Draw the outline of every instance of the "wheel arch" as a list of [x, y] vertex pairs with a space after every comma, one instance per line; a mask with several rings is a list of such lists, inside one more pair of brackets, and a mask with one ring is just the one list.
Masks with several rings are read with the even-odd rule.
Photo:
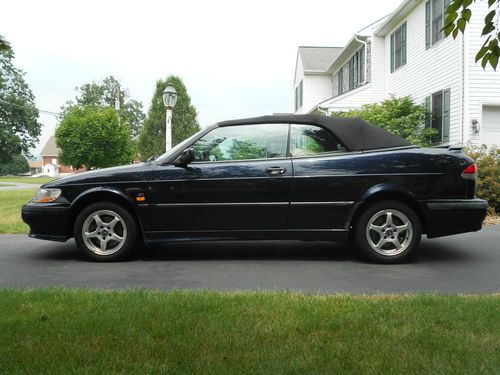
[[73, 232], [76, 219], [83, 208], [87, 207], [91, 204], [99, 202], [112, 202], [119, 205], [128, 211], [129, 211], [136, 221], [140, 229], [140, 234], [142, 231], [142, 225], [137, 212], [136, 207], [132, 199], [123, 192], [117, 189], [101, 187], [90, 189], [80, 194], [72, 203], [68, 219], [67, 232], [69, 238], [74, 236]]
[[361, 200], [355, 205], [354, 205], [349, 214], [347, 225], [347, 229], [352, 228], [366, 208], [372, 204], [384, 200], [393, 200], [401, 202], [407, 205], [415, 211], [420, 221], [422, 228], [422, 233], [427, 233], [426, 224], [423, 208], [412, 192], [397, 185], [391, 184], [381, 184], [373, 187], [366, 191]]

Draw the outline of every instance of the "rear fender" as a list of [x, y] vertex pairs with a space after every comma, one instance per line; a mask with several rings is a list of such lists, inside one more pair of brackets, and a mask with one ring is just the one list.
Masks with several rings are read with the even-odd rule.
[[386, 200], [395, 200], [400, 201], [408, 205], [416, 212], [420, 219], [424, 232], [426, 231], [426, 227], [422, 207], [416, 198], [414, 193], [396, 184], [388, 183], [382, 183], [374, 186], [369, 189], [363, 194], [361, 198], [351, 209], [349, 213], [346, 225], [346, 229], [350, 229], [356, 222], [358, 218], [367, 206], [377, 201]]

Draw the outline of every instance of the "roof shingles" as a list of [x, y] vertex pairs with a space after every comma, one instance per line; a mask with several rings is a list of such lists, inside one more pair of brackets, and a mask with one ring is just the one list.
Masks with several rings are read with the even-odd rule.
[[331, 65], [341, 53], [343, 49], [342, 47], [316, 47], [300, 46], [299, 49], [299, 54], [302, 61], [304, 71], [308, 72], [327, 72]]

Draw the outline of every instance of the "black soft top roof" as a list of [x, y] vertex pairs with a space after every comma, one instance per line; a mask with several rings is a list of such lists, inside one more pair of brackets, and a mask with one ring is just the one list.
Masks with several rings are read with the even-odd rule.
[[353, 151], [358, 151], [407, 146], [411, 146], [411, 143], [402, 138], [391, 133], [377, 126], [373, 125], [359, 118], [346, 118], [330, 116], [308, 115], [274, 115], [251, 118], [226, 121], [218, 123], [219, 127], [240, 125], [253, 124], [280, 123], [310, 124], [325, 127], [335, 134], [348, 150]]

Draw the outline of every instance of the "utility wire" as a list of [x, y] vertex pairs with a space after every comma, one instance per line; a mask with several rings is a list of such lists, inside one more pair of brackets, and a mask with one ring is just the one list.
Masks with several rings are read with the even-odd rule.
[[[38, 109], [39, 112], [42, 113], [55, 116], [56, 117], [57, 117], [61, 114], [55, 112], [46, 110]], [[3, 103], [13, 106], [19, 107], [23, 107], [20, 105], [15, 103], [9, 102], [5, 100], [0, 98], [0, 102]]]

